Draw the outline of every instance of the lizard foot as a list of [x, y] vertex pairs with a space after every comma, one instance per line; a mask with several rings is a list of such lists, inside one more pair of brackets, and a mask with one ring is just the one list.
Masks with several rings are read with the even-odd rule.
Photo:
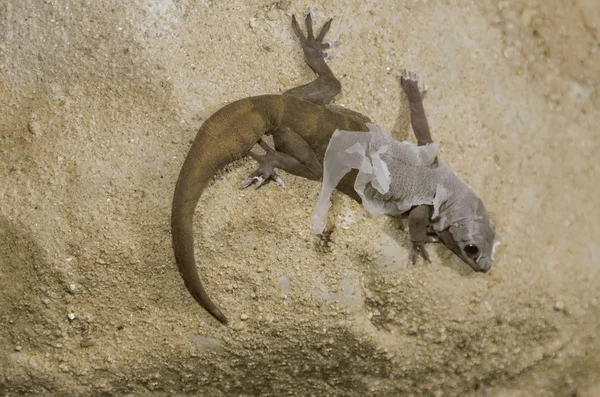
[[257, 170], [253, 172], [246, 178], [242, 181], [242, 190], [254, 184], [256, 189], [271, 181], [277, 182], [275, 183], [282, 188], [286, 188], [283, 179], [275, 173], [274, 169], [277, 162], [276, 156], [277, 152], [261, 139], [258, 143], [265, 151], [265, 155], [260, 155], [251, 151], [249, 155], [257, 161], [259, 162], [259, 166]]
[[417, 242], [413, 242], [410, 257], [412, 264], [415, 265], [419, 256], [423, 258], [426, 262], [431, 263], [430, 258], [425, 248], [424, 243]]
[[400, 85], [409, 100], [416, 99], [423, 100], [427, 93], [427, 89], [420, 91], [418, 87], [418, 77], [416, 73], [404, 69], [403, 74], [400, 78]]
[[313, 28], [312, 13], [308, 11], [305, 22], [307, 33], [306, 38], [304, 35], [294, 14], [292, 17], [292, 26], [295, 33], [299, 39], [306, 57], [310, 59], [310, 58], [319, 56], [327, 59], [332, 57], [324, 51], [339, 44], [339, 41], [323, 42], [325, 36], [329, 30], [332, 22], [332, 18], [324, 24], [316, 38], [315, 39]]

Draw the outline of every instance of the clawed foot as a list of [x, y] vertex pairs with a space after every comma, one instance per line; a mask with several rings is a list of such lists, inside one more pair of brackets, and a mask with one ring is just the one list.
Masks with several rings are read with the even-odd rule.
[[[242, 189], [246, 188], [253, 184], [255, 185], [255, 190], [272, 180], [276, 182], [281, 188], [285, 188], [284, 180], [275, 173], [276, 172], [271, 172], [268, 177], [261, 176], [263, 175], [254, 176], [253, 177], [254, 173], [247, 177], [242, 183]], [[257, 170], [255, 173], [261, 173]]]
[[312, 22], [312, 13], [308, 12], [305, 21], [307, 36], [305, 37], [294, 14], [292, 17], [292, 26], [295, 33], [299, 39], [306, 56], [307, 58], [318, 55], [326, 59], [331, 58], [330, 54], [326, 53], [325, 50], [329, 49], [340, 43], [337, 41], [332, 41], [323, 43], [324, 38], [330, 28], [332, 22], [332, 18], [324, 24], [316, 38], [314, 36]]
[[421, 92], [418, 87], [418, 77], [416, 73], [404, 69], [403, 73], [400, 78], [400, 85], [409, 100], [416, 99], [423, 100], [427, 93], [427, 89], [425, 89]]
[[278, 186], [285, 189], [285, 185], [283, 179], [275, 173], [274, 169], [277, 161], [276, 156], [276, 151], [271, 148], [268, 144], [261, 139], [258, 143], [265, 151], [265, 155], [260, 155], [251, 151], [249, 155], [259, 163], [259, 168], [242, 181], [242, 190], [254, 184], [256, 189], [271, 181], [276, 182]]
[[419, 256], [423, 258], [426, 262], [431, 263], [430, 258], [425, 248], [425, 243], [421, 243], [413, 242], [410, 257], [412, 264], [415, 265]]

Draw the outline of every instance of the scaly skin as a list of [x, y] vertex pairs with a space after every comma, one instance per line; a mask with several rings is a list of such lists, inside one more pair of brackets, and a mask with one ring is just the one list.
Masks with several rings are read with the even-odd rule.
[[[199, 131], [184, 162], [176, 185], [172, 208], [172, 237], [176, 260], [186, 286], [194, 298], [208, 311], [223, 324], [227, 324], [227, 319], [208, 296], [199, 278], [195, 264], [193, 230], [193, 217], [195, 208], [202, 193], [219, 169], [230, 163], [246, 156], [257, 142], [266, 134], [278, 135], [278, 131], [289, 129], [305, 142], [310, 142], [309, 146], [321, 165], [330, 137], [336, 129], [360, 131], [368, 131], [364, 121], [360, 121], [357, 117], [330, 110], [323, 106], [288, 95], [266, 95], [239, 100], [224, 107], [207, 119]], [[321, 174], [313, 173], [304, 167], [285, 170], [310, 179], [319, 179]]]
[[[258, 169], [256, 175], [264, 175], [268, 179], [274, 175], [273, 168], [280, 168], [290, 173], [310, 179], [317, 180], [321, 178], [323, 157], [331, 136], [336, 129], [368, 131], [365, 123], [370, 121], [367, 117], [353, 111], [326, 106], [342, 87], [325, 62], [323, 50], [330, 46], [322, 42], [331, 22], [325, 24], [316, 39], [313, 34], [311, 15], [306, 17], [307, 38], [302, 33], [294, 16], [292, 21], [294, 30], [300, 39], [307, 63], [319, 76], [314, 82], [292, 89], [282, 95], [266, 95], [241, 99], [225, 106], [208, 118], [200, 129], [183, 164], [175, 189], [172, 207], [172, 240], [177, 264], [187, 289], [200, 305], [223, 324], [227, 324], [227, 319], [207, 294], [200, 280], [195, 263], [193, 228], [193, 217], [195, 208], [202, 193], [217, 172], [226, 165], [251, 153], [253, 146], [258, 143], [264, 135], [272, 135], [275, 143], [276, 156], [266, 159], [266, 166]], [[340, 190], [356, 198], [351, 175], [340, 184]]]
[[[348, 109], [329, 105], [330, 101], [341, 91], [341, 85], [324, 60], [324, 51], [330, 45], [322, 42], [332, 21], [327, 22], [315, 38], [310, 13], [305, 19], [307, 36], [303, 35], [295, 17], [292, 18], [292, 26], [302, 45], [306, 62], [318, 76], [313, 82], [290, 90], [282, 95], [265, 95], [241, 99], [223, 107], [206, 120], [200, 129], [183, 164], [175, 189], [172, 207], [172, 238], [176, 261], [186, 287], [199, 304], [224, 325], [228, 320], [207, 294], [200, 280], [195, 263], [193, 228], [193, 217], [196, 206], [202, 193], [217, 172], [229, 163], [250, 155], [259, 162], [259, 168], [246, 179], [243, 186], [248, 186], [256, 181], [258, 186], [268, 180], [281, 181], [273, 169], [279, 168], [289, 173], [313, 180], [322, 179], [324, 155], [332, 135], [337, 130], [356, 131], [368, 131], [366, 124], [371, 121], [365, 116]], [[413, 129], [420, 145], [432, 142], [422, 103], [423, 94], [418, 89], [416, 78], [413, 74], [401, 79], [401, 85], [409, 102]], [[429, 239], [427, 233], [430, 221], [431, 206], [417, 206], [409, 214], [409, 230], [413, 244], [411, 257], [414, 262], [419, 255], [428, 260], [424, 245]], [[353, 188], [357, 170], [347, 174], [336, 188], [360, 202], [360, 198]], [[442, 242], [473, 267], [452, 237], [451, 233], [445, 233]], [[271, 150], [261, 138], [266, 135], [272, 135], [275, 147]], [[250, 150], [258, 143], [267, 151], [263, 156]]]

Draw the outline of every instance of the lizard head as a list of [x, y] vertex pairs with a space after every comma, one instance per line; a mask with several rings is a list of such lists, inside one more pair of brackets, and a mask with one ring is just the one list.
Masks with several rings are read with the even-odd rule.
[[486, 272], [491, 268], [493, 256], [495, 233], [496, 235], [494, 224], [490, 219], [481, 200], [477, 198], [477, 203], [473, 208], [476, 213], [466, 219], [462, 219], [453, 223], [448, 227], [442, 230], [435, 232], [442, 243], [459, 257], [474, 270], [480, 272]]

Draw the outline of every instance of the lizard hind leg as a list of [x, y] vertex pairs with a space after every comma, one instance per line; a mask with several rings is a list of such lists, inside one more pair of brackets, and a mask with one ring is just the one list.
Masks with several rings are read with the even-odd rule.
[[284, 94], [301, 98], [317, 104], [326, 105], [341, 91], [341, 84], [330, 69], [325, 60], [329, 56], [323, 51], [337, 44], [334, 42], [323, 42], [325, 36], [330, 28], [332, 20], [331, 19], [323, 25], [317, 36], [315, 37], [312, 24], [312, 16], [310, 12], [306, 16], [305, 22], [307, 33], [305, 37], [297, 21], [295, 16], [292, 16], [292, 27], [301, 44], [303, 51], [305, 60], [307, 64], [319, 77], [310, 83], [287, 90]]
[[323, 174], [322, 167], [313, 151], [308, 143], [292, 130], [286, 127], [282, 127], [273, 132], [274, 149], [261, 139], [258, 143], [265, 152], [265, 154], [261, 155], [251, 151], [249, 155], [259, 163], [258, 169], [249, 175], [242, 183], [242, 188], [246, 188], [254, 183], [257, 188], [270, 181], [275, 181], [280, 187], [284, 187], [283, 179], [274, 172], [276, 167], [291, 174], [313, 180], [317, 180], [321, 178]]
[[264, 141], [261, 138], [258, 143], [265, 152], [264, 156], [251, 151], [248, 154], [260, 164], [256, 171], [252, 172], [242, 183], [242, 190], [254, 184], [256, 189], [257, 189], [270, 181], [275, 181], [277, 185], [283, 188], [285, 187], [283, 179], [277, 175], [274, 169], [277, 167], [278, 163], [277, 152], [273, 149]]

